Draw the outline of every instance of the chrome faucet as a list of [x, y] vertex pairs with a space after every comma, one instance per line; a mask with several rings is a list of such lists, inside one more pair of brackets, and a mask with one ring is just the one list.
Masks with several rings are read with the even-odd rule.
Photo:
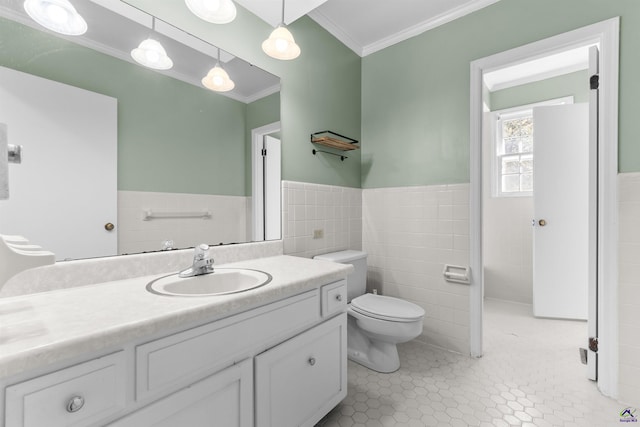
[[214, 272], [213, 264], [214, 260], [209, 253], [209, 246], [203, 243], [194, 248], [194, 257], [192, 266], [179, 272], [179, 277], [191, 277], [200, 275], [209, 274]]

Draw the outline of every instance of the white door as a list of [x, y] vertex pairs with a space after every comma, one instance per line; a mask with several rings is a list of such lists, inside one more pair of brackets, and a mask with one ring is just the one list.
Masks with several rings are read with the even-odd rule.
[[281, 208], [281, 140], [268, 135], [264, 137], [264, 146], [266, 150], [264, 169], [264, 208], [265, 218], [264, 222], [265, 226], [264, 235], [264, 240], [275, 240], [281, 238], [281, 218], [280, 214]]
[[534, 136], [534, 209], [533, 310], [535, 316], [542, 317], [577, 319], [588, 319], [589, 282], [594, 273], [590, 260], [590, 244], [596, 231], [590, 225], [592, 218], [591, 210], [592, 193], [595, 189], [590, 184], [590, 175], [597, 171], [590, 171], [589, 122], [589, 108], [587, 103], [533, 108]]
[[8, 143], [23, 146], [22, 164], [9, 164], [10, 199], [0, 201], [0, 234], [24, 236], [33, 244], [55, 253], [56, 259], [85, 258], [117, 254], [117, 231], [104, 229], [107, 223], [117, 224], [117, 100], [113, 98], [6, 68], [0, 66], [0, 122], [7, 123]]
[[281, 239], [281, 218], [280, 214], [281, 208], [281, 140], [265, 134], [261, 140], [254, 141], [252, 160], [252, 186], [253, 224], [252, 241], [274, 240]]

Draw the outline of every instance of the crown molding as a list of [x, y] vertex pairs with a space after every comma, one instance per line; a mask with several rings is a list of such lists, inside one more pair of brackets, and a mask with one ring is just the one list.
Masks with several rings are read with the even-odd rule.
[[308, 13], [308, 16], [312, 19], [351, 50], [361, 57], [363, 57], [363, 48], [361, 44], [354, 39], [345, 31], [324, 14], [317, 9], [316, 9]]
[[251, 95], [252, 96], [247, 96], [242, 99], [242, 102], [248, 104], [278, 92], [281, 90], [281, 84], [279, 83], [277, 84], [262, 90], [261, 91]]
[[317, 9], [307, 14], [309, 16], [331, 34], [361, 57], [364, 57], [383, 49], [416, 36], [434, 28], [445, 24], [498, 2], [500, 0], [475, 0], [450, 10], [445, 13], [435, 16], [375, 42], [364, 46], [359, 43]]

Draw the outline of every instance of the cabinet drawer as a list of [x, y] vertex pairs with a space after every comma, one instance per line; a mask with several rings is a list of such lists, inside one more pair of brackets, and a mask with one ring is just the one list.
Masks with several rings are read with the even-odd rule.
[[255, 357], [256, 417], [256, 427], [313, 426], [347, 395], [347, 384], [346, 369], [347, 363], [346, 348], [347, 344], [346, 313], [333, 318]]
[[76, 427], [94, 425], [100, 420], [122, 409], [125, 404], [126, 380], [124, 351], [113, 354], [14, 385], [6, 388], [6, 427], [72, 426]]
[[322, 302], [322, 316], [325, 317], [341, 311], [345, 311], [347, 304], [347, 291], [345, 279], [340, 281], [326, 285], [321, 288]]
[[142, 399], [157, 393], [180, 387], [232, 363], [237, 360], [248, 357], [274, 343], [284, 339], [320, 318], [320, 305], [318, 291], [312, 291], [285, 300], [183, 332], [136, 347], [136, 398]]

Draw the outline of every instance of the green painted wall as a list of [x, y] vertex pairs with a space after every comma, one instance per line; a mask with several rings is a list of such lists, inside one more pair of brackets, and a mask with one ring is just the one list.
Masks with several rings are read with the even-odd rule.
[[502, 0], [493, 5], [363, 58], [362, 66], [362, 183], [364, 188], [469, 182], [469, 70], [471, 61], [532, 42], [617, 16], [621, 17], [619, 120], [619, 167], [621, 172], [640, 171], [640, 145], [635, 142], [636, 129], [634, 125], [638, 113], [637, 100], [640, 96], [640, 82], [636, 77], [640, 64], [640, 9], [637, 0]]
[[361, 187], [360, 151], [348, 153], [349, 158], [342, 163], [339, 158], [331, 156], [312, 156], [312, 145], [309, 141], [311, 133], [329, 129], [359, 140], [361, 124], [361, 58], [306, 16], [288, 26], [302, 50], [301, 57], [291, 61], [279, 61], [271, 58], [262, 52], [261, 45], [272, 30], [270, 26], [239, 6], [237, 18], [231, 23], [222, 25], [211, 24], [201, 20], [190, 13], [182, 0], [128, 0], [127, 2], [230, 52], [272, 73], [281, 77], [282, 170], [283, 179], [355, 187]]
[[[247, 105], [246, 135], [247, 147], [245, 158], [246, 171], [245, 180], [245, 192], [248, 196], [252, 194], [252, 183], [251, 176], [252, 170], [251, 147], [251, 131], [256, 128], [279, 121], [280, 119], [280, 109], [281, 103], [280, 94], [279, 92], [253, 102]], [[278, 132], [278, 136], [272, 135], [279, 138], [280, 133]]]
[[568, 96], [574, 96], [574, 103], [581, 103], [589, 101], [589, 75], [587, 70], [580, 71], [560, 76], [496, 91], [490, 93], [490, 109], [494, 111], [538, 102]]
[[0, 19], [0, 65], [118, 98], [118, 189], [148, 191], [230, 195], [245, 195], [246, 166], [245, 151], [246, 105], [214, 93], [60, 39], [4, 19]]

